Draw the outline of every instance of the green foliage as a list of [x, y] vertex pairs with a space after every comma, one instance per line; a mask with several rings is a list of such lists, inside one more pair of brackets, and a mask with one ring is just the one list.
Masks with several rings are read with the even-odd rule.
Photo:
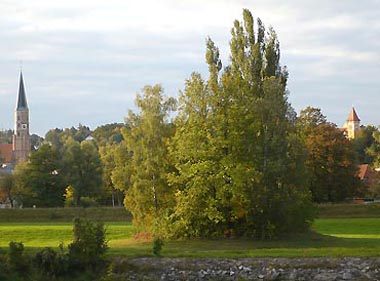
[[322, 123], [311, 130], [306, 140], [306, 147], [308, 152], [308, 156], [306, 163], [310, 176], [310, 188], [314, 202], [339, 202], [351, 198], [357, 193], [360, 186], [360, 182], [357, 176], [358, 170], [355, 160], [355, 155], [353, 151], [352, 144], [335, 125], [327, 123]]
[[9, 249], [5, 260], [0, 252], [0, 259], [1, 263], [0, 270], [0, 274], [1, 280], [99, 280], [105, 272], [106, 266], [105, 253], [108, 248], [105, 238], [105, 230], [103, 224], [81, 219], [76, 219], [74, 222], [74, 240], [68, 247], [68, 251], [66, 252], [61, 242], [58, 252], [51, 248], [47, 247], [40, 249], [34, 256], [24, 255], [24, 244], [15, 242], [9, 242]]
[[55, 251], [51, 248], [47, 247], [37, 252], [33, 260], [33, 263], [37, 270], [44, 276], [52, 279], [56, 277], [61, 271], [65, 271], [60, 267], [62, 264], [56, 251]]
[[81, 197], [95, 197], [101, 193], [102, 175], [102, 165], [99, 154], [95, 146], [92, 142], [85, 142], [79, 143], [72, 139], [68, 139], [64, 146], [63, 171], [67, 185], [71, 185], [73, 189], [73, 196], [74, 206], [81, 206]]
[[[12, 191], [12, 196], [22, 207], [23, 205], [24, 201], [26, 206], [28, 206], [28, 202], [31, 201], [36, 197], [34, 190], [29, 186], [29, 179], [28, 175], [29, 171], [28, 162], [20, 161], [19, 162], [16, 166], [13, 173], [15, 182]], [[33, 205], [32, 202], [30, 202], [30, 206]]]
[[176, 131], [170, 150], [170, 156], [177, 170], [169, 175], [169, 184], [175, 188], [175, 205], [172, 213], [168, 217], [168, 234], [178, 237], [251, 236], [263, 239], [275, 237], [286, 232], [295, 232], [305, 229], [312, 220], [312, 207], [310, 203], [310, 196], [305, 184], [304, 156], [299, 153], [304, 150], [295, 133], [295, 125], [292, 118], [294, 112], [287, 101], [286, 83], [288, 76], [287, 70], [279, 65], [279, 44], [275, 33], [271, 28], [265, 37], [264, 25], [258, 20], [257, 35], [254, 31], [254, 20], [249, 10], [243, 10], [244, 23], [235, 20], [230, 43], [231, 63], [221, 73], [221, 62], [219, 58], [219, 51], [211, 39], [207, 40], [206, 60], [209, 68], [209, 77], [206, 82], [199, 74], [194, 73], [186, 83], [185, 89], [179, 100], [179, 113], [175, 123]]
[[72, 200], [74, 206], [80, 206], [80, 200], [83, 196], [94, 197], [101, 192], [101, 186], [102, 180], [101, 176], [102, 170], [100, 156], [94, 144], [90, 142], [82, 142], [81, 144], [70, 138], [65, 144], [60, 153], [53, 145], [47, 144], [42, 145], [37, 151], [31, 153], [29, 162], [22, 162], [17, 165], [15, 171], [15, 186], [13, 194], [16, 199], [26, 207], [35, 205], [38, 207], [52, 207], [63, 206], [65, 189], [68, 185], [72, 186], [74, 191]]
[[376, 143], [374, 136], [374, 133], [378, 130], [373, 126], [365, 126], [359, 130], [357, 135], [353, 141], [353, 146], [354, 150], [357, 155], [357, 162], [361, 164], [370, 164], [371, 166], [374, 164], [376, 155], [379, 153], [379, 147]]
[[25, 206], [30, 206], [35, 205], [39, 207], [63, 206], [63, 194], [65, 185], [62, 177], [60, 156], [57, 150], [52, 146], [48, 144], [44, 144], [36, 151], [31, 154], [28, 162], [17, 165], [15, 171], [17, 190], [17, 196]]
[[152, 251], [155, 256], [159, 256], [161, 255], [161, 251], [164, 244], [163, 240], [158, 237], [153, 240], [153, 244]]
[[128, 125], [121, 123], [111, 123], [113, 124], [108, 124], [97, 127], [92, 134], [95, 140], [98, 147], [103, 147], [107, 145], [108, 144], [110, 145], [119, 143], [123, 140], [123, 136], [120, 129], [128, 127], [126, 126]]
[[116, 164], [116, 168], [122, 172], [115, 171], [114, 178], [128, 171], [128, 178], [120, 177], [120, 182], [115, 182], [116, 187], [126, 191], [125, 204], [129, 211], [133, 214], [133, 224], [142, 230], [146, 230], [154, 232], [159, 231], [159, 221], [168, 209], [173, 203], [173, 193], [167, 183], [166, 177], [171, 168], [171, 164], [168, 158], [168, 141], [172, 133], [171, 127], [168, 123], [169, 112], [175, 107], [175, 100], [172, 98], [165, 98], [162, 93], [162, 89], [160, 85], [156, 85], [152, 87], [148, 86], [144, 87], [142, 95], [137, 95], [136, 102], [141, 114], [136, 114], [130, 111], [126, 120], [130, 128], [122, 130], [125, 141], [126, 150], [122, 157], [130, 160], [120, 165]]
[[[371, 166], [375, 168], [379, 168], [380, 166], [380, 132], [378, 128], [373, 128], [375, 127], [368, 126], [368, 127], [364, 129], [364, 135], [366, 131], [367, 136], [367, 140], [369, 137], [370, 141], [369, 139], [370, 144], [365, 148], [365, 153], [368, 158], [369, 161], [368, 161]], [[367, 135], [371, 133], [372, 131], [372, 138], [371, 138]]]
[[314, 108], [309, 106], [302, 110], [301, 110], [299, 118], [297, 118], [297, 125], [298, 129], [303, 136], [306, 137], [310, 134], [313, 129], [318, 126], [318, 125], [327, 123], [327, 121], [326, 116], [324, 116], [319, 108]]
[[77, 128], [73, 127], [64, 129], [57, 129], [59, 128], [49, 130], [45, 135], [45, 139], [48, 143], [52, 145], [59, 151], [63, 148], [64, 144], [67, 140], [71, 138], [80, 143], [86, 139], [87, 137], [91, 135], [91, 131], [89, 127], [79, 124]]
[[74, 226], [73, 230], [74, 234], [74, 239], [72, 243], [68, 245], [68, 256], [70, 261], [70, 265], [75, 269], [79, 270], [82, 269], [89, 268], [93, 271], [103, 268], [105, 261], [105, 254], [108, 247], [106, 239], [106, 231], [102, 223], [95, 223], [87, 220], [76, 218], [74, 221]]
[[8, 173], [7, 172], [3, 173], [0, 173], [0, 201], [6, 202], [8, 199], [12, 207], [14, 206], [13, 197], [13, 193], [15, 185], [15, 181], [14, 176], [12, 173]]
[[[122, 190], [124, 190], [126, 185], [124, 181], [128, 174], [123, 172], [123, 169], [127, 160], [123, 160], [125, 154], [124, 153], [123, 148], [125, 148], [125, 142], [123, 141], [119, 143], [109, 144], [99, 147], [99, 152], [101, 159], [103, 167], [103, 182], [104, 192], [102, 195], [104, 201], [111, 201], [112, 206], [122, 206], [124, 195]], [[121, 176], [121, 178], [119, 181], [117, 176], [118, 172]], [[116, 186], [121, 186], [123, 187], [117, 190]]]
[[28, 257], [24, 254], [24, 247], [23, 243], [19, 242], [10, 242], [9, 244], [8, 257], [7, 263], [10, 272], [15, 273], [16, 276], [20, 275], [21, 276], [26, 276], [29, 269], [30, 264], [28, 263], [30, 262]]

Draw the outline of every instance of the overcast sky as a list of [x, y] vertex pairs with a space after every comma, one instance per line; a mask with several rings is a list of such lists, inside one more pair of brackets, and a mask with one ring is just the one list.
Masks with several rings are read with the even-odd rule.
[[276, 0], [116, 0], [64, 0], [0, 0], [0, 129], [13, 128], [13, 111], [15, 106], [21, 60], [30, 112], [31, 132], [44, 136], [49, 129], [76, 126], [80, 123], [94, 128], [103, 124], [123, 121], [128, 109], [134, 109], [134, 97], [146, 85], [161, 83], [167, 96], [176, 96], [193, 70], [206, 75], [205, 54], [205, 37], [210, 36], [220, 48], [224, 64], [228, 64], [230, 32], [234, 19], [242, 20], [242, 9], [247, 8], [267, 26], [271, 25], [277, 32], [281, 46], [281, 64], [288, 67], [290, 74], [289, 83], [290, 101], [297, 112], [309, 105], [320, 108], [330, 121], [342, 125], [347, 117], [351, 106], [355, 106], [363, 124], [380, 125], [380, 0], [294, 0], [290, 1]]

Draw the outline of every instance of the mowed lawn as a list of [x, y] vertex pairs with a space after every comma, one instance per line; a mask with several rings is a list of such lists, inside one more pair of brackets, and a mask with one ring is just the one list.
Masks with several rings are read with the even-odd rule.
[[[162, 251], [162, 256], [175, 257], [295, 257], [304, 257], [327, 256], [331, 257], [346, 256], [380, 256], [380, 218], [346, 218], [332, 219], [317, 219], [313, 225], [313, 232], [289, 237], [274, 241], [257, 241], [249, 239], [192, 240], [166, 241]], [[44, 247], [57, 247], [62, 241], [66, 247], [72, 240], [72, 223], [0, 223], [0, 247], [4, 249], [8, 246], [9, 241], [23, 242], [28, 252]], [[134, 257], [141, 256], [151, 256], [152, 243], [147, 239], [135, 239], [131, 223], [116, 222], [118, 223], [106, 223], [107, 237], [110, 246], [109, 255], [118, 255]]]

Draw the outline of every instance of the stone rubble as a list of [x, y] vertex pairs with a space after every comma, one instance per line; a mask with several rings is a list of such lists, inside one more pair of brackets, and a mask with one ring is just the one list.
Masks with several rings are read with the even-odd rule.
[[329, 280], [380, 280], [380, 258], [350, 258], [249, 258], [229, 259], [207, 258], [202, 259], [182, 258], [137, 258], [125, 260], [128, 265], [120, 272], [113, 272], [114, 280], [164, 280], [162, 281], [191, 280], [197, 281], [206, 280], [223, 280], [227, 281], [262, 280], [297, 280], [301, 281], [316, 280], [322, 281]]

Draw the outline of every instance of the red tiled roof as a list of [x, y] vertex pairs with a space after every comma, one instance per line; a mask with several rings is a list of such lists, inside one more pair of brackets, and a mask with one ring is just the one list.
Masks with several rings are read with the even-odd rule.
[[11, 163], [13, 159], [13, 149], [12, 144], [0, 144], [0, 162], [7, 163]]

